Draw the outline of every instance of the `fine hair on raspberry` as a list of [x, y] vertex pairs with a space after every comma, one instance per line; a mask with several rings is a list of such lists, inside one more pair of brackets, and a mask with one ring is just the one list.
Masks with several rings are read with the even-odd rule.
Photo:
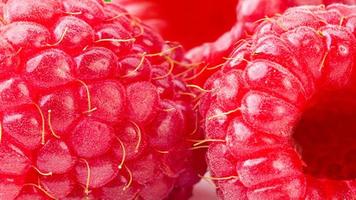
[[320, 199], [340, 199], [353, 200], [356, 196], [356, 103], [355, 99], [356, 85], [355, 50], [356, 40], [356, 7], [342, 4], [332, 4], [327, 6], [305, 6], [289, 8], [282, 14], [260, 21], [252, 36], [241, 42], [230, 55], [222, 68], [208, 79], [203, 89], [206, 93], [200, 102], [200, 112], [204, 119], [203, 125], [206, 136], [204, 145], [209, 142], [207, 160], [211, 175], [208, 179], [212, 180], [216, 183], [219, 199], [223, 200], [288, 199], [296, 200], [303, 199], [313, 200]]
[[176, 199], [187, 199], [191, 196], [193, 185], [200, 180], [198, 175], [205, 172], [204, 154], [203, 150], [191, 148], [191, 140], [201, 139], [202, 133], [196, 122], [198, 118], [192, 107], [192, 94], [187, 84], [172, 73], [177, 66], [190, 64], [180, 55], [183, 50], [180, 45], [164, 41], [160, 35], [131, 15], [121, 6], [97, 0], [9, 0], [0, 2], [0, 54], [0, 200], [29, 199], [33, 200], [62, 199], [68, 200], [87, 199], [122, 200], [138, 199], [151, 200]]

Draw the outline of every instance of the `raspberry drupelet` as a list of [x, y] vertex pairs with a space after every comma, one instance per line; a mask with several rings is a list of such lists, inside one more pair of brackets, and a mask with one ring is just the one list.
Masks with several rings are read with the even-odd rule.
[[356, 43], [355, 21], [356, 7], [339, 4], [332, 4], [328, 6], [306, 6], [290, 8], [283, 14], [261, 22], [252, 36], [235, 48], [223, 68], [209, 78], [204, 87], [205, 94], [200, 103], [200, 112], [204, 119], [206, 139], [199, 142], [198, 146], [209, 143], [207, 159], [211, 177], [205, 177], [214, 181], [217, 187], [219, 198], [225, 200], [290, 199], [294, 200], [305, 199], [340, 199], [353, 200], [356, 196], [356, 142], [355, 131], [356, 103], [355, 99], [356, 89], [355, 47]]
[[27, 199], [99, 199], [116, 200], [143, 199], [147, 200], [170, 199], [186, 199], [191, 195], [192, 187], [199, 179], [198, 174], [204, 174], [204, 154], [198, 150], [192, 149], [190, 140], [199, 138], [201, 134], [200, 128], [191, 121], [198, 121], [190, 102], [192, 94], [186, 84], [172, 74], [173, 68], [185, 62], [179, 54], [181, 47], [164, 41], [159, 35], [130, 15], [120, 6], [95, 0], [7, 0], [0, 4], [1, 11], [0, 22], [0, 200]]

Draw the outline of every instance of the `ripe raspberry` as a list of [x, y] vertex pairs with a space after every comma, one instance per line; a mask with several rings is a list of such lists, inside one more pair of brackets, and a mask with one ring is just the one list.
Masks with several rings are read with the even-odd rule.
[[231, 55], [228, 62], [205, 83], [206, 94], [201, 100], [200, 111], [204, 119], [206, 139], [198, 144], [210, 142], [207, 155], [207, 161], [212, 175], [211, 179], [215, 181], [220, 199], [343, 199], [350, 200], [356, 197], [356, 147], [355, 126], [356, 100], [356, 73], [355, 68], [356, 22], [355, 18], [356, 6], [348, 6], [341, 4], [334, 4], [327, 6], [309, 6], [290, 8], [283, 14], [264, 21], [256, 29], [256, 33], [237, 47]]
[[0, 30], [0, 200], [25, 199], [147, 199], [172, 199], [182, 196], [189, 198], [193, 186], [200, 178], [196, 175], [204, 173], [204, 162], [196, 162], [204, 159], [202, 152], [191, 151], [189, 139], [199, 139], [200, 129], [193, 123], [187, 123], [197, 120], [187, 96], [190, 92], [182, 81], [174, 77], [171, 72], [173, 67], [181, 61], [176, 53], [177, 47], [173, 47], [149, 28], [139, 22], [118, 5], [106, 4], [98, 0], [8, 0], [3, 6], [4, 13], [1, 18], [4, 23]]
[[[206, 42], [211, 42], [215, 40], [226, 31], [235, 23], [236, 19], [235, 7], [236, 7], [238, 0], [225, 0], [221, 1], [211, 0], [142, 0], [113, 0], [113, 2], [122, 3], [129, 11], [142, 19], [146, 23], [161, 33], [166, 38], [172, 41], [179, 41], [182, 45], [188, 49], [202, 44]], [[151, 12], [147, 12], [148, 9]]]
[[226, 62], [225, 58], [229, 56], [235, 47], [248, 36], [254, 33], [255, 28], [259, 24], [258, 22], [266, 18], [271, 17], [279, 13], [282, 13], [289, 7], [301, 5], [319, 5], [323, 3], [326, 5], [337, 2], [352, 4], [356, 4], [356, 0], [281, 0], [276, 0], [272, 1], [268, 0], [241, 0], [237, 6], [237, 22], [230, 30], [218, 38], [215, 42], [207, 43], [192, 49], [187, 53], [187, 58], [195, 63], [201, 63], [200, 65], [196, 65], [195, 74], [198, 74], [194, 80], [194, 83], [202, 86], [209, 77]]

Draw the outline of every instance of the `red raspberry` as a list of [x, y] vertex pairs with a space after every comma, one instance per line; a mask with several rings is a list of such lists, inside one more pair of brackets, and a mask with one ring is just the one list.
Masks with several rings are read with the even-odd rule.
[[203, 153], [198, 151], [191, 151], [189, 139], [199, 139], [200, 131], [196, 124], [190, 122], [197, 120], [187, 95], [191, 95], [184, 82], [174, 77], [171, 71], [180, 62], [177, 47], [172, 47], [148, 27], [139, 22], [118, 5], [106, 4], [98, 0], [9, 0], [4, 4], [0, 3], [4, 13], [1, 18], [2, 25], [0, 29], [0, 200], [25, 199], [147, 199], [173, 199], [183, 195], [185, 199], [191, 195], [192, 187], [199, 179], [198, 174], [204, 173]]
[[113, 0], [113, 2], [122, 3], [129, 11], [142, 19], [146, 23], [161, 33], [166, 38], [172, 41], [178, 41], [187, 49], [200, 45], [205, 42], [211, 42], [215, 40], [226, 31], [235, 23], [236, 17], [235, 8], [238, 0], [224, 0], [222, 1], [210, 0], [131, 0]]
[[211, 179], [215, 181], [220, 199], [345, 199], [350, 200], [356, 197], [356, 149], [355, 124], [356, 102], [354, 98], [356, 94], [355, 48], [356, 42], [355, 16], [356, 6], [348, 6], [341, 4], [334, 4], [327, 6], [309, 6], [290, 8], [283, 14], [264, 21], [258, 26], [254, 35], [236, 48], [224, 66], [205, 83], [206, 94], [201, 101], [200, 111], [204, 119], [206, 139], [198, 144], [210, 142], [207, 155], [208, 166], [212, 175]]
[[[202, 63], [199, 65], [195, 65], [195, 75], [194, 83], [202, 86], [209, 77], [226, 62], [226, 59], [236, 46], [250, 35], [254, 33], [256, 27], [259, 23], [258, 22], [266, 18], [271, 17], [279, 13], [282, 13], [289, 7], [301, 5], [319, 5], [323, 3], [326, 5], [337, 2], [352, 4], [356, 4], [356, 0], [281, 0], [276, 0], [272, 1], [268, 0], [241, 0], [237, 6], [237, 22], [230, 30], [221, 36], [215, 41], [206, 43], [190, 50], [187, 54], [188, 59], [195, 63]], [[187, 77], [191, 77], [190, 73]]]

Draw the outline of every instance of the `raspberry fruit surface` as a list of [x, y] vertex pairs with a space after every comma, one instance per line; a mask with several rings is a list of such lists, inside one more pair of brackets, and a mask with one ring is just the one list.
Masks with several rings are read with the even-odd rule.
[[356, 145], [355, 128], [356, 104], [355, 98], [356, 92], [355, 50], [356, 38], [355, 19], [356, 7], [342, 4], [332, 4], [328, 6], [306, 6], [290, 8], [283, 14], [261, 22], [253, 36], [240, 44], [233, 52], [225, 65], [206, 82], [204, 89], [206, 95], [201, 99], [200, 112], [203, 117], [206, 136], [205, 143], [210, 142], [207, 154], [207, 161], [212, 177], [205, 177], [215, 181], [220, 199], [281, 199], [311, 199], [342, 199], [351, 200], [356, 198]]
[[164, 41], [159, 35], [130, 15], [121, 6], [103, 3], [99, 0], [9, 0], [0, 4], [1, 15], [0, 26], [0, 200], [27, 199], [66, 199], [70, 200], [85, 199], [125, 200], [134, 199], [156, 200], [163, 199], [187, 199], [191, 194], [192, 187], [199, 179], [198, 174], [204, 174], [204, 168], [204, 155], [199, 151], [191, 151], [187, 139], [198, 139], [200, 131], [193, 121], [197, 120], [189, 101], [189, 91], [184, 82], [174, 77], [171, 70], [181, 61], [178, 51], [179, 46]]
[[222, 35], [214, 42], [208, 42], [200, 46], [198, 46], [188, 51], [186, 57], [194, 63], [198, 63], [193, 67], [197, 68], [195, 70], [196, 78], [194, 79], [194, 83], [202, 86], [209, 77], [226, 62], [226, 59], [229, 55], [240, 42], [254, 33], [256, 27], [260, 21], [284, 12], [287, 8], [295, 6], [306, 5], [318, 5], [323, 4], [328, 5], [332, 3], [356, 4], [356, 0], [278, 0], [242, 0], [238, 2], [236, 10], [237, 16], [237, 20], [234, 26], [232, 26], [230, 30]]

